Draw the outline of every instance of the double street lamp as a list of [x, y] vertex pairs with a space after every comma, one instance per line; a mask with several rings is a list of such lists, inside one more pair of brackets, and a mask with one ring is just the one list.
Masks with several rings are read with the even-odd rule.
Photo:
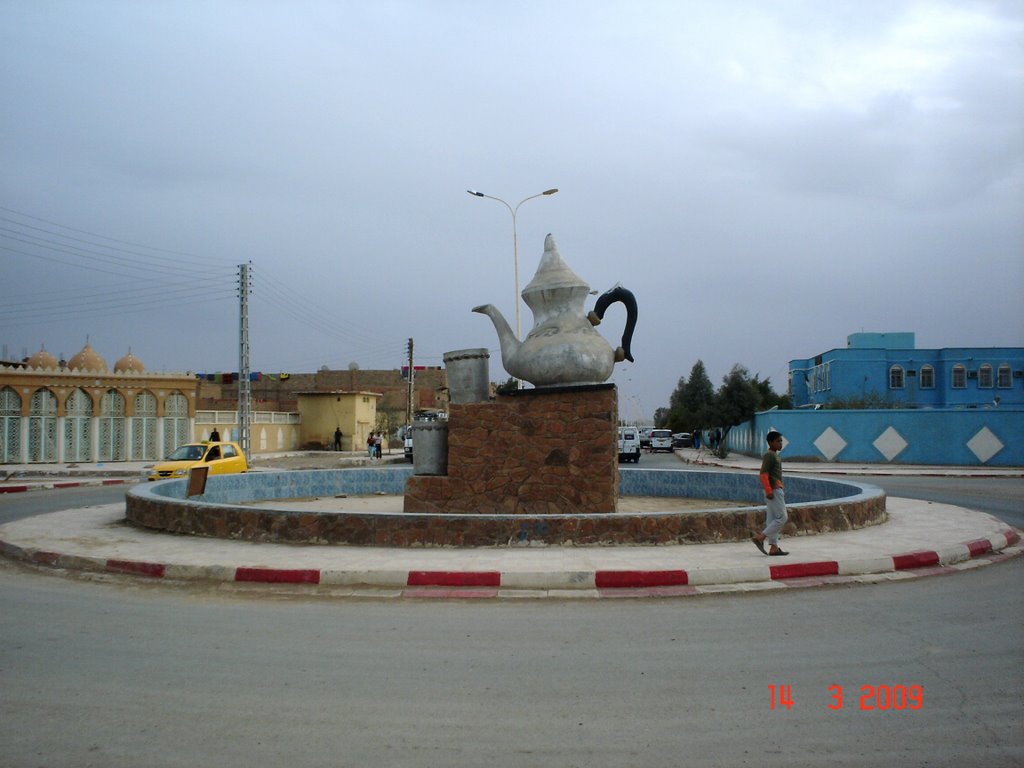
[[528, 200], [543, 196], [549, 196], [558, 192], [558, 188], [552, 188], [523, 199], [514, 208], [503, 199], [491, 196], [475, 190], [466, 190], [469, 194], [477, 197], [490, 199], [502, 203], [510, 212], [512, 216], [513, 234], [513, 247], [515, 282], [515, 302], [516, 338], [521, 340], [520, 313], [520, 300], [517, 239], [516, 218], [519, 207]]

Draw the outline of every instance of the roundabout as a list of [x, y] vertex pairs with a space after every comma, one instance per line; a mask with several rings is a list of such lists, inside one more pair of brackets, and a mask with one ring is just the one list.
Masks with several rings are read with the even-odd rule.
[[[413, 469], [404, 467], [253, 473], [210, 478], [202, 495], [186, 499], [187, 480], [174, 480], [133, 488], [127, 495], [127, 521], [136, 526], [170, 533], [268, 543], [394, 547], [466, 547], [615, 546], [698, 544], [746, 541], [764, 510], [756, 477], [712, 471], [621, 469], [619, 489], [623, 502], [640, 498], [662, 502], [628, 505], [616, 513], [537, 514], [413, 513], [401, 511], [401, 493]], [[788, 479], [789, 517], [785, 535], [811, 535], [855, 530], [886, 521], [886, 496], [878, 487], [844, 480], [796, 477]], [[386, 496], [392, 503], [356, 506], [330, 502], [337, 497]], [[695, 508], [690, 499], [706, 500], [708, 508]], [[298, 500], [323, 499], [322, 504], [295, 504]]]
[[[304, 545], [174, 534], [127, 523], [123, 490], [119, 500], [55, 506], [53, 511], [0, 524], [0, 556], [55, 574], [140, 579], [173, 587], [251, 590], [258, 587], [330, 598], [405, 599], [495, 598], [500, 599], [671, 597], [849, 584], [875, 584], [971, 570], [1018, 556], [1022, 551], [1018, 528], [997, 516], [956, 505], [970, 500], [942, 492], [934, 502], [907, 497], [890, 487], [883, 523], [855, 529], [793, 536], [790, 556], [780, 563], [761, 555], [748, 540], [685, 544], [600, 546], [529, 545], [462, 547], [444, 546]], [[342, 498], [301, 488], [308, 470], [316, 477], [314, 460], [337, 462], [332, 456], [278, 456], [252, 474], [291, 476], [276, 500], [230, 502], [227, 508], [254, 511], [259, 507], [289, 507], [300, 518], [315, 508], [346, 507], [398, 517], [398, 476], [391, 477], [394, 490], [351, 486]], [[662, 512], [678, 502], [677, 514], [691, 509], [677, 497], [622, 496], [621, 512]], [[678, 456], [687, 468], [733, 477], [752, 474], [753, 460], [737, 457], [726, 467], [702, 466], [692, 452]], [[857, 486], [875, 478], [849, 478], [836, 466], [796, 466], [789, 480], [826, 476]], [[694, 487], [694, 496], [708, 501], [716, 514], [731, 502], [715, 501], [708, 491]], [[923, 477], [928, 468], [914, 467], [875, 472]], [[968, 480], [963, 472], [944, 473], [979, 488], [988, 479]], [[158, 485], [145, 483], [136, 490], [151, 493]], [[756, 507], [739, 508], [740, 514], [756, 514]], [[1019, 473], [994, 483], [1012, 483]], [[88, 484], [68, 481], [61, 488]]]

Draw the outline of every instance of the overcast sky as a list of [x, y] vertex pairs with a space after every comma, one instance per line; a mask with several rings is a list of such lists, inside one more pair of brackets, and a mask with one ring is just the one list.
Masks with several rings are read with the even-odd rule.
[[[407, 338], [414, 337], [417, 363], [439, 365], [445, 350], [490, 347], [492, 380], [505, 379], [493, 325], [471, 307], [493, 302], [514, 326], [512, 216], [501, 203], [467, 195], [469, 187], [515, 203], [554, 186], [559, 193], [526, 202], [518, 212], [520, 288], [531, 280], [549, 231], [570, 267], [599, 292], [619, 282], [637, 294], [640, 317], [632, 347], [636, 361], [615, 366], [623, 417], [650, 416], [700, 358], [716, 386], [736, 362], [785, 391], [787, 362], [846, 345], [847, 334], [862, 331], [914, 331], [919, 347], [1024, 346], [1024, 3], [864, 1], [566, 2], [403, 1], [331, 2], [65, 2], [0, 0], [0, 340], [12, 358], [44, 348], [69, 358], [88, 341], [111, 364], [130, 349], [151, 370], [231, 371], [238, 368], [237, 264], [252, 262], [251, 337], [253, 371], [310, 371], [328, 367], [396, 368], [403, 364]], [[625, 317], [617, 304], [599, 330], [615, 342]], [[533, 317], [523, 304], [524, 333]]]

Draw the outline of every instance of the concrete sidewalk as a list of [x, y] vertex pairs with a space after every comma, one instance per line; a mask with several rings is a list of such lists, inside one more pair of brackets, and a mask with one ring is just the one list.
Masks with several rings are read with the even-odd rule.
[[[943, 465], [918, 465], [818, 462], [796, 462], [787, 460], [784, 450], [782, 456], [784, 473], [806, 473], [824, 475], [927, 476], [969, 477], [1024, 477], [1024, 467], [990, 467]], [[717, 467], [758, 472], [762, 459], [732, 452], [725, 458], [719, 459], [710, 450], [686, 448], [673, 451], [686, 464], [691, 464], [697, 467]]]
[[123, 503], [71, 510], [33, 517], [0, 526], [0, 554], [23, 562], [60, 569], [126, 574], [175, 581], [318, 585], [316, 589], [334, 597], [534, 598], [657, 597], [693, 595], [727, 591], [805, 587], [856, 581], [872, 582], [948, 573], [1001, 561], [1021, 553], [1020, 533], [990, 515], [945, 505], [889, 498], [889, 522], [860, 530], [785, 539], [789, 557], [765, 557], [750, 542], [652, 547], [542, 547], [467, 549], [437, 548], [408, 549], [262, 544], [155, 533], [126, 525]]

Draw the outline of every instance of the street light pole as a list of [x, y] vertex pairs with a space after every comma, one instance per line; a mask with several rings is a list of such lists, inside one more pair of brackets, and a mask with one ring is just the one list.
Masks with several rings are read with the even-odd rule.
[[494, 200], [503, 204], [508, 209], [512, 216], [513, 236], [514, 273], [515, 281], [515, 300], [516, 338], [521, 340], [519, 279], [516, 217], [519, 207], [528, 200], [543, 196], [549, 196], [558, 192], [558, 188], [552, 188], [523, 199], [513, 208], [509, 203], [502, 199], [473, 190], [466, 191], [473, 196]]

